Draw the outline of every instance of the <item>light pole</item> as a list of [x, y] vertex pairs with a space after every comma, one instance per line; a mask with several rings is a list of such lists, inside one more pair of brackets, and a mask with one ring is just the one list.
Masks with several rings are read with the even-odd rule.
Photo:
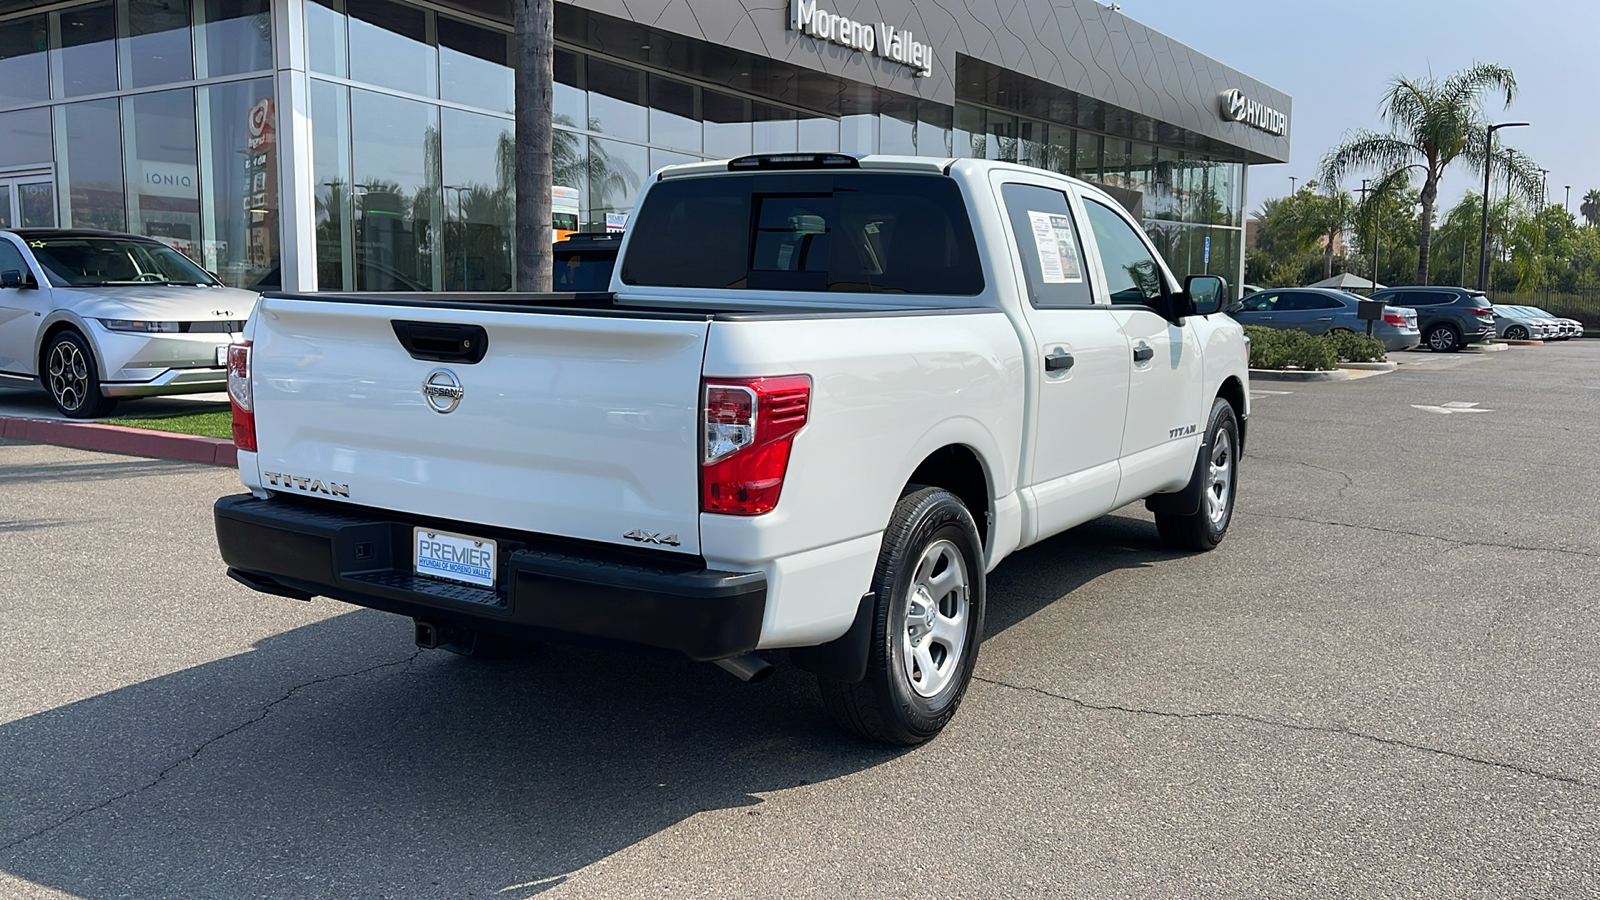
[[1291, 181], [1291, 195], [1295, 194], [1297, 178], [1294, 176], [1289, 176], [1289, 180]]
[[1479, 270], [1477, 290], [1486, 291], [1489, 272], [1489, 242], [1488, 219], [1490, 180], [1493, 157], [1494, 138], [1495, 132], [1503, 128], [1518, 127], [1527, 127], [1530, 123], [1524, 122], [1497, 123], [1488, 127], [1486, 133], [1486, 151], [1484, 165], [1484, 183], [1481, 221]]
[[1565, 188], [1566, 194], [1564, 202], [1564, 210], [1570, 212], [1570, 199], [1571, 185], [1566, 185]]
[[1550, 170], [1541, 168], [1541, 196], [1539, 206], [1539, 212], [1542, 213], [1547, 205], [1548, 199], [1548, 177]]

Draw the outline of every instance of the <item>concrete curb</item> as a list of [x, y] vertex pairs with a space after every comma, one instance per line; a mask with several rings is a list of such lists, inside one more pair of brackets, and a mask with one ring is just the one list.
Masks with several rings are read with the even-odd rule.
[[1502, 339], [1502, 343], [1512, 346], [1542, 346], [1545, 342], [1542, 340], [1524, 340]]
[[1342, 370], [1320, 371], [1249, 369], [1250, 381], [1328, 382], [1349, 380], [1351, 376], [1349, 372]]
[[236, 448], [232, 441], [127, 427], [85, 422], [75, 422], [8, 416], [0, 416], [0, 437], [16, 440], [56, 445], [103, 452], [233, 467], [237, 464]]
[[1391, 361], [1383, 362], [1348, 362], [1341, 364], [1340, 368], [1348, 370], [1379, 372], [1395, 371], [1399, 364]]
[[1470, 345], [1464, 348], [1459, 352], [1495, 352], [1508, 350], [1509, 346], [1505, 343], [1481, 343]]

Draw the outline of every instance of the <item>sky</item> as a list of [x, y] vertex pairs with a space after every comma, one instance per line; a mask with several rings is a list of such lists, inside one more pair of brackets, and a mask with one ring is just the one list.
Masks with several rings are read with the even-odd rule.
[[[1527, 121], [1532, 127], [1501, 130], [1496, 138], [1531, 155], [1548, 174], [1550, 203], [1562, 204], [1566, 185], [1572, 185], [1571, 209], [1575, 215], [1582, 194], [1600, 187], [1600, 0], [1545, 0], [1539, 3], [1495, 0], [1344, 0], [1336, 3], [1290, 0], [1119, 0], [1122, 13], [1293, 97], [1290, 163], [1250, 167], [1248, 208], [1253, 215], [1267, 199], [1289, 193], [1291, 178], [1315, 178], [1321, 156], [1353, 128], [1385, 129], [1376, 109], [1390, 79], [1397, 75], [1445, 77], [1480, 61], [1511, 67], [1518, 81], [1518, 97], [1507, 112], [1496, 101], [1485, 107], [1493, 122]], [[1440, 205], [1446, 210], [1468, 191], [1481, 191], [1481, 175], [1458, 163], [1442, 181]], [[1359, 189], [1360, 174], [1345, 185]]]

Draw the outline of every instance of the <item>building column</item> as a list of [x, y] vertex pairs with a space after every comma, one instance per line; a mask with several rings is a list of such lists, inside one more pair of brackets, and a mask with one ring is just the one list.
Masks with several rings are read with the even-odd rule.
[[278, 193], [280, 232], [280, 268], [283, 291], [313, 291], [317, 290], [315, 232], [316, 220], [307, 53], [304, 23], [305, 0], [271, 0], [275, 55], [274, 87], [276, 100], [278, 156]]

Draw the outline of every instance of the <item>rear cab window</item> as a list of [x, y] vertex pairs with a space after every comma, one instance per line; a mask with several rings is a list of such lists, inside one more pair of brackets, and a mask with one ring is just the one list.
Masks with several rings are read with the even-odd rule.
[[1021, 183], [1004, 183], [1001, 190], [1008, 219], [1019, 254], [1031, 304], [1037, 308], [1084, 307], [1093, 305], [1093, 297], [1086, 273], [1079, 234], [1065, 192], [1056, 189]]
[[966, 205], [955, 181], [943, 175], [902, 173], [799, 172], [736, 174], [669, 179], [651, 187], [632, 225], [633, 234], [622, 262], [621, 282], [631, 286], [683, 288], [972, 296], [984, 291], [984, 275]]

